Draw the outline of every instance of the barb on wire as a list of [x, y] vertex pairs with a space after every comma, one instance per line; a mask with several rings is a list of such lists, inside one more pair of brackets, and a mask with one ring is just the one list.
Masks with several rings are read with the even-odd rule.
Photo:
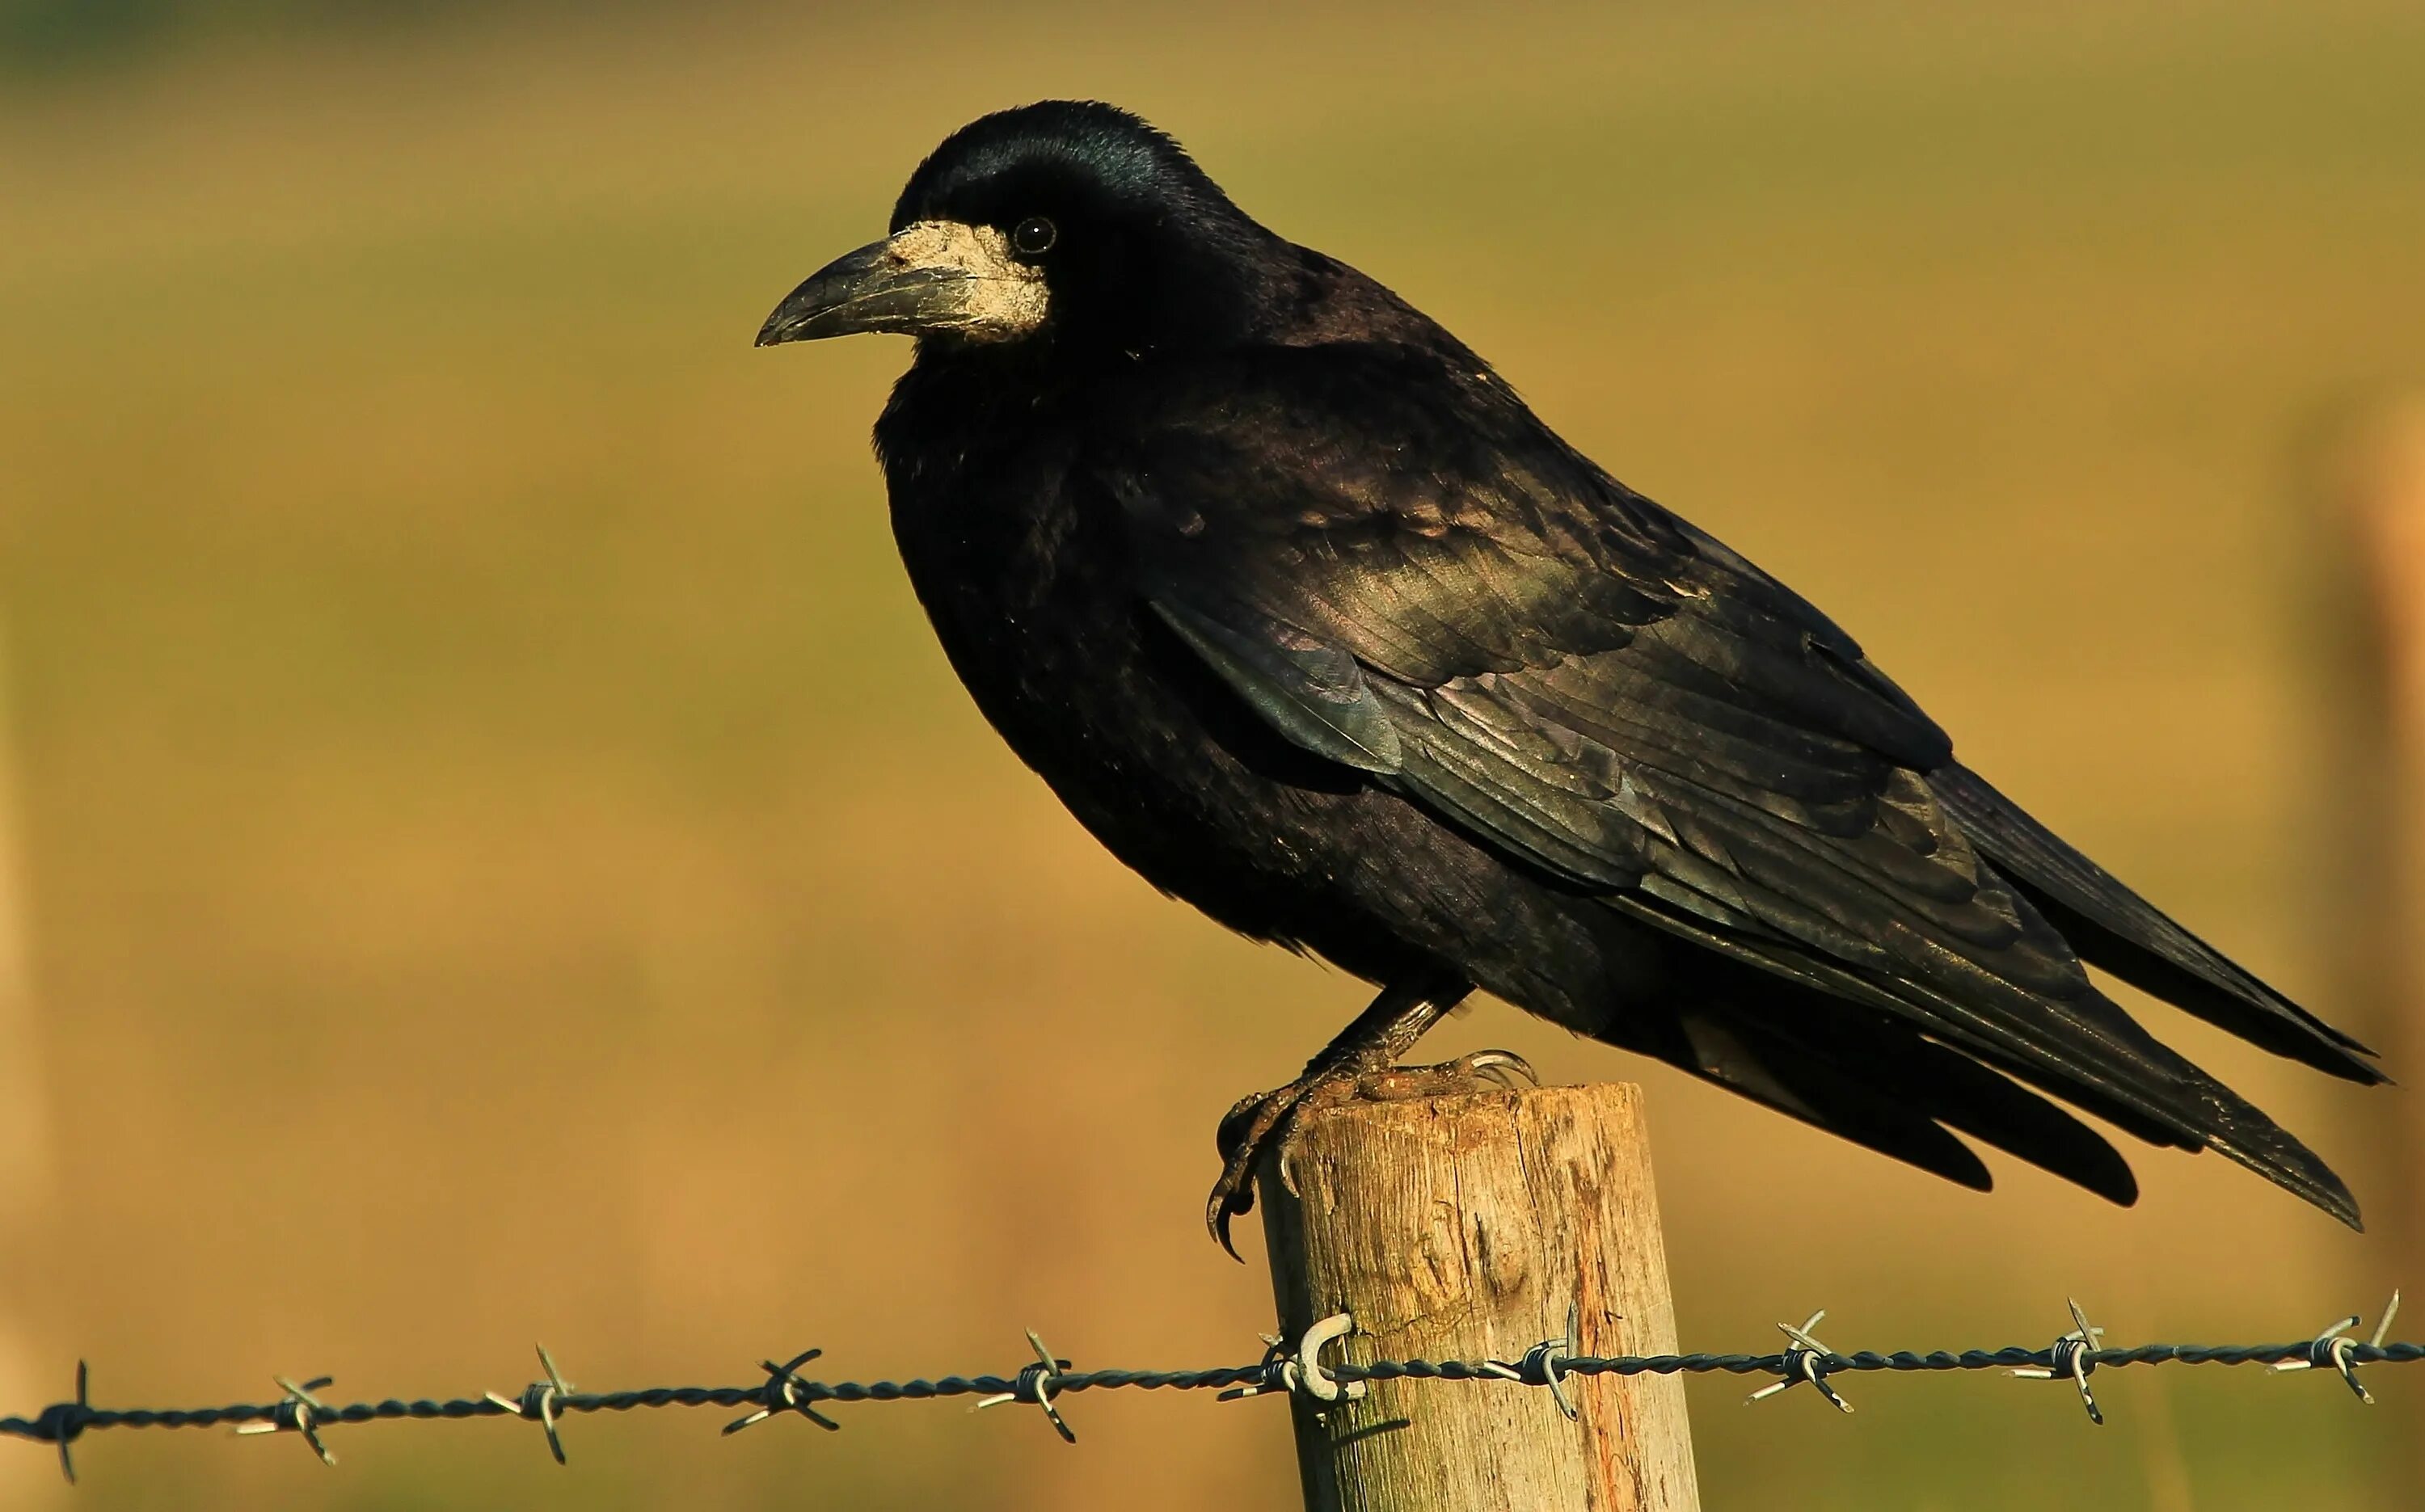
[[2359, 1366], [2425, 1361], [2425, 1344], [2387, 1342], [2398, 1294], [2366, 1343], [2356, 1340], [2354, 1316], [2300, 1342], [2214, 1346], [2160, 1344], [2107, 1347], [2076, 1301], [2071, 1308], [2074, 1329], [2049, 1346], [1919, 1353], [1834, 1352], [1813, 1335], [1823, 1312], [1797, 1326], [1779, 1324], [1789, 1346], [1774, 1354], [1678, 1354], [1597, 1358], [1582, 1354], [1578, 1318], [1570, 1313], [1566, 1339], [1543, 1341], [1518, 1362], [1413, 1360], [1323, 1364], [1320, 1352], [1353, 1330], [1346, 1313], [1315, 1321], [1290, 1348], [1275, 1336], [1262, 1360], [1251, 1364], [1178, 1371], [1074, 1370], [1028, 1332], [1036, 1359], [1014, 1374], [863, 1382], [810, 1380], [797, 1374], [819, 1351], [806, 1350], [781, 1365], [763, 1361], [764, 1380], [742, 1387], [650, 1387], [598, 1394], [575, 1392], [544, 1348], [538, 1352], [544, 1377], [515, 1398], [491, 1392], [460, 1399], [329, 1403], [320, 1397], [330, 1379], [274, 1377], [282, 1394], [273, 1403], [164, 1409], [99, 1408], [89, 1402], [89, 1370], [78, 1364], [75, 1396], [28, 1417], [0, 1416], [0, 1435], [54, 1445], [68, 1480], [77, 1478], [71, 1448], [88, 1433], [114, 1428], [232, 1425], [241, 1435], [296, 1432], [326, 1464], [335, 1461], [321, 1435], [326, 1426], [388, 1421], [507, 1417], [538, 1422], [557, 1460], [565, 1459], [557, 1428], [564, 1415], [673, 1407], [747, 1409], [727, 1435], [787, 1410], [832, 1430], [817, 1405], [973, 1397], [980, 1408], [1012, 1401], [1038, 1406], [1064, 1441], [1075, 1441], [1057, 1402], [1078, 1392], [1128, 1388], [1217, 1392], [1225, 1400], [1268, 1393], [1302, 1394], [1324, 1407], [1361, 1395], [1373, 1383], [1502, 1380], [1544, 1389], [1570, 1411], [1561, 1382], [1573, 1376], [1716, 1373], [1775, 1377], [1749, 1398], [1756, 1401], [1806, 1383], [1842, 1411], [1851, 1411], [1828, 1379], [1851, 1372], [1963, 1372], [1999, 1369], [2038, 1378], [2071, 1380], [2096, 1421], [2103, 1421], [2086, 1379], [2096, 1369], [2160, 1364], [2263, 1365], [2279, 1372], [2330, 1369], [2365, 1403], [2373, 1399], [2356, 1377]]
[[1807, 1381], [1831, 1405], [1843, 1414], [1852, 1414], [1855, 1409], [1827, 1383], [1826, 1375], [1838, 1367], [1838, 1358], [1809, 1332], [1826, 1316], [1823, 1309], [1815, 1312], [1799, 1327], [1780, 1322], [1775, 1326], [1788, 1337], [1791, 1346], [1782, 1354], [1781, 1379], [1746, 1396], [1746, 1405], [1784, 1392]]
[[537, 1353], [546, 1378], [527, 1386], [519, 1400], [492, 1392], [484, 1393], [485, 1400], [520, 1417], [539, 1422], [549, 1449], [558, 1466], [569, 1464], [557, 1426], [561, 1404], [573, 1393], [573, 1387], [565, 1380], [545, 1345], [537, 1345]]
[[1027, 1402], [1039, 1406], [1052, 1427], [1065, 1442], [1074, 1444], [1077, 1438], [1054, 1404], [1053, 1397], [1061, 1388], [1057, 1383], [1071, 1362], [1054, 1357], [1035, 1329], [1025, 1331], [1038, 1362], [1023, 1368], [1010, 1389], [988, 1396], [972, 1405], [971, 1412], [1012, 1402]]
[[336, 1416], [312, 1393], [333, 1383], [333, 1377], [323, 1376], [299, 1384], [281, 1375], [272, 1378], [286, 1395], [273, 1408], [267, 1420], [238, 1425], [233, 1431], [238, 1437], [297, 1430], [324, 1464], [333, 1467], [337, 1459], [319, 1436], [319, 1424]]
[[[2324, 1329], [2311, 1343], [2306, 1357], [2276, 1362], [2268, 1368], [2274, 1373], [2295, 1372], [2314, 1368], [2334, 1368], [2363, 1405], [2374, 1406], [2374, 1399], [2357, 1377], [2357, 1343], [2346, 1333], [2359, 1325], [2361, 1316], [2353, 1314]], [[2369, 1345], [2380, 1351], [2400, 1306], [2401, 1293], [2395, 1288]]]
[[1558, 1410], [1570, 1422], [1579, 1421], [1579, 1410], [1566, 1393], [1563, 1382], [1566, 1362], [1580, 1355], [1580, 1303], [1570, 1300], [1564, 1337], [1549, 1339], [1536, 1344], [1514, 1365], [1495, 1361], [1486, 1362], [1486, 1368], [1496, 1377], [1547, 1389]]
[[75, 1395], [72, 1401], [55, 1404], [44, 1409], [35, 1422], [39, 1436], [56, 1444], [62, 1473], [68, 1484], [73, 1486], [77, 1480], [70, 1445], [84, 1432], [91, 1411], [89, 1401], [89, 1374], [88, 1361], [79, 1360], [75, 1378]]
[[2061, 1337], [2048, 1348], [2049, 1364], [2015, 1369], [2009, 1374], [2017, 1378], [2051, 1379], [2067, 1377], [2073, 1380], [2092, 1424], [2103, 1426], [2105, 1420], [2089, 1385], [2087, 1376], [2096, 1368], [2097, 1341], [2106, 1331], [2090, 1324], [2079, 1301], [2067, 1298], [2067, 1305], [2076, 1328]]
[[841, 1424], [816, 1411], [796, 1373], [799, 1367], [822, 1355], [823, 1350], [811, 1347], [779, 1366], [769, 1360], [760, 1362], [768, 1375], [768, 1403], [727, 1424], [722, 1431], [727, 1437], [784, 1410], [794, 1410], [828, 1431], [839, 1431]]

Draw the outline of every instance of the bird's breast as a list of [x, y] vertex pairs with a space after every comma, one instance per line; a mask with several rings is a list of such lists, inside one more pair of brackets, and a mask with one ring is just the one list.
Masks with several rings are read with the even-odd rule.
[[1078, 458], [1064, 438], [983, 436], [952, 448], [931, 449], [913, 466], [888, 466], [895, 537], [914, 589], [955, 670], [998, 732], [1073, 805], [1149, 780], [1155, 762], [1185, 761], [1195, 735], [1187, 710], [1166, 693], [1152, 660], [1129, 574], [1121, 524], [1084, 498]]
[[911, 581], [950, 661], [989, 723], [1100, 842], [1148, 880], [1249, 934], [1284, 936], [1270, 909], [1277, 891], [1326, 891], [1359, 863], [1351, 810], [1362, 790], [1351, 774], [1306, 755], [1261, 724], [1147, 611], [1132, 576], [1126, 525], [1115, 501], [1092, 487], [1077, 431], [1047, 422], [971, 425], [967, 407], [932, 415], [898, 397], [879, 431], [897, 543]]

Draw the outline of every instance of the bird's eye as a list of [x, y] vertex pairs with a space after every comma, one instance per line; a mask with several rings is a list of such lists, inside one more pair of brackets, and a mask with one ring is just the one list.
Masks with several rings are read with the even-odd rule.
[[1015, 250], [1025, 256], [1037, 256], [1050, 249], [1057, 239], [1057, 231], [1052, 220], [1040, 216], [1030, 216], [1020, 221], [1012, 231], [1011, 242]]

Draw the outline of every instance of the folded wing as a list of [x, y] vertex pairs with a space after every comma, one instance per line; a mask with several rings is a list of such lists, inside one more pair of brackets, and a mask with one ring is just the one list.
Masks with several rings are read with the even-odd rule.
[[[1797, 1114], [1877, 1144], [1883, 1086], [1935, 1121], [1960, 1123], [1941, 1090], [1992, 1066], [2163, 1143], [2216, 1149], [2353, 1224], [2355, 1204], [2325, 1166], [2270, 1120], [2155, 1040], [2096, 989], [2049, 912], [2096, 944], [2117, 973], [2176, 997], [2258, 1042], [2321, 1063], [2353, 1048], [2163, 919], [1952, 762], [1947, 737], [1835, 626], [1784, 586], [1573, 454], [1487, 374], [1399, 372], [1423, 356], [1331, 348], [1243, 357], [1176, 397], [1168, 424], [1143, 416], [1146, 449], [1103, 460], [1099, 478], [1132, 523], [1140, 596], [1250, 705], [1297, 745], [1366, 773], [1521, 864], [1795, 987], [1900, 1027], [1869, 1058], [1808, 1054]], [[1803, 1026], [1745, 1007], [1721, 1034], [1734, 1048], [1692, 1069], [1786, 1065], [1786, 1049], [1843, 1042], [1848, 1030], [1809, 1008]], [[2118, 1197], [2128, 1185], [2035, 1115], [2020, 1121], [2086, 1184]]]

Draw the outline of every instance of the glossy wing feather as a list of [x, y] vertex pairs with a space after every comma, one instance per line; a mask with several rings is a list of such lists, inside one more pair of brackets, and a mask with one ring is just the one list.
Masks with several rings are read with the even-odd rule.
[[[2351, 1222], [2356, 1210], [2337, 1180], [2294, 1138], [2150, 1036], [2096, 989], [2040, 900], [2116, 932], [2112, 901], [2052, 865], [2025, 865], [2054, 843], [1955, 779], [1948, 739], [1839, 627], [1740, 557], [1600, 472], [1545, 429], [1495, 380], [1403, 351], [1323, 349], [1245, 356], [1158, 393], [1163, 412], [1122, 417], [1138, 445], [1105, 455], [1097, 477], [1131, 521], [1141, 597], [1270, 723], [1300, 745], [1361, 771], [1523, 864], [1759, 969], [1892, 1012], [1915, 1030], [2167, 1142], [2215, 1147]], [[2159, 947], [2172, 967], [2247, 997], [2235, 967]], [[1924, 1077], [1944, 1059], [1906, 1056], [1880, 1076]], [[2012, 886], [1995, 862], [2017, 863], [2029, 885]]]

